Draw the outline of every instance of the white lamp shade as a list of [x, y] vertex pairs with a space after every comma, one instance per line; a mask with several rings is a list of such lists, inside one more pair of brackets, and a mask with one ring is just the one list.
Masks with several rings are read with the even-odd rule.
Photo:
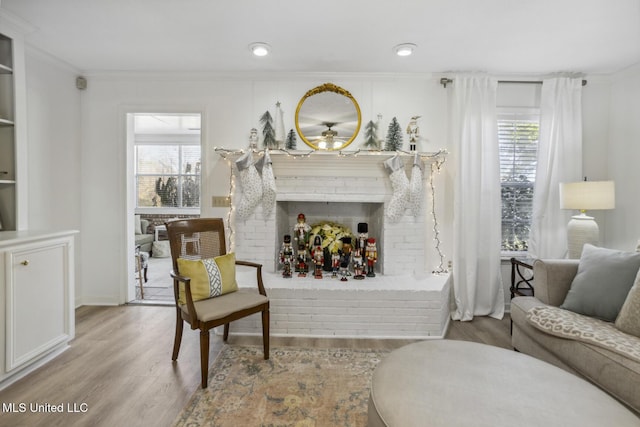
[[615, 188], [614, 181], [583, 181], [571, 183], [560, 183], [560, 204], [561, 209], [581, 210], [602, 210], [615, 208]]

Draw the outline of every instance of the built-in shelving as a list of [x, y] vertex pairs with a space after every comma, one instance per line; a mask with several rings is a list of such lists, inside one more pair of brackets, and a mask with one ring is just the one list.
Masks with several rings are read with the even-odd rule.
[[14, 56], [15, 52], [13, 39], [0, 33], [0, 231], [17, 230], [17, 222], [16, 158], [17, 146], [15, 124], [15, 95]]

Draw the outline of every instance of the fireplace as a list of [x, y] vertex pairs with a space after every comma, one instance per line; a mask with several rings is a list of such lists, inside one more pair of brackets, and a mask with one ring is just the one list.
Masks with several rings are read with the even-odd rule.
[[267, 271], [274, 272], [278, 270], [278, 255], [284, 234], [292, 234], [298, 213], [304, 213], [310, 225], [322, 221], [333, 221], [348, 227], [357, 234], [357, 223], [366, 222], [369, 227], [369, 236], [376, 238], [378, 253], [377, 270], [385, 275], [421, 274], [426, 271], [428, 242], [434, 240], [427, 232], [432, 230], [431, 219], [427, 214], [428, 186], [424, 185], [424, 199], [423, 208], [417, 216], [406, 214], [394, 222], [389, 221], [384, 214], [385, 205], [392, 196], [392, 188], [383, 164], [390, 155], [362, 155], [355, 157], [341, 157], [334, 153], [322, 152], [307, 158], [293, 159], [285, 155], [271, 154], [277, 186], [277, 208], [266, 218], [260, 205], [250, 218], [234, 221], [235, 250], [239, 257], [256, 260], [264, 265]]
[[[315, 152], [310, 157], [296, 158], [280, 153], [271, 153], [277, 188], [276, 207], [267, 216], [259, 205], [250, 217], [243, 219], [231, 217], [233, 249], [239, 258], [263, 263], [265, 285], [271, 300], [272, 335], [287, 335], [425, 338], [443, 336], [448, 320], [449, 274], [433, 275], [426, 268], [435, 261], [426, 259], [433, 242], [433, 220], [428, 209], [431, 197], [427, 172], [424, 181], [424, 202], [421, 210], [415, 217], [408, 212], [396, 221], [390, 221], [385, 214], [385, 205], [392, 198], [392, 187], [383, 163], [391, 154], [369, 154], [345, 157], [332, 152]], [[279, 256], [284, 234], [292, 234], [299, 213], [304, 213], [308, 224], [329, 221], [346, 226], [357, 236], [357, 223], [367, 222], [369, 236], [376, 238], [378, 253], [376, 277], [342, 282], [327, 275], [321, 280], [314, 279], [312, 273], [305, 278], [283, 278], [280, 271]], [[259, 318], [235, 322], [232, 331], [239, 333], [258, 333], [260, 326]], [[407, 156], [405, 160], [409, 176], [412, 158]], [[238, 182], [237, 193], [243, 191]]]

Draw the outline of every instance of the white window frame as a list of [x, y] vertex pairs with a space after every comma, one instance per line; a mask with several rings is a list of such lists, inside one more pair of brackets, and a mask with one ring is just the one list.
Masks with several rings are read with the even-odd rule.
[[[201, 135], [190, 133], [165, 133], [161, 134], [149, 133], [139, 133], [134, 135], [134, 182], [135, 200], [134, 208], [136, 214], [170, 214], [175, 214], [196, 215], [200, 214], [203, 202], [202, 195], [202, 174], [199, 175], [200, 185], [200, 207], [138, 207], [138, 190], [137, 186], [138, 180], [138, 176], [143, 176], [148, 174], [138, 174], [137, 169], [137, 147], [143, 145], [163, 145], [174, 146], [178, 145], [187, 146], [198, 146], [201, 150], [201, 157], [202, 159]], [[179, 176], [185, 175], [180, 171], [176, 174], [171, 174]], [[179, 192], [179, 197], [181, 200], [181, 192]], [[181, 159], [179, 159], [179, 165], [181, 165]], [[155, 176], [159, 174], [149, 174]], [[202, 164], [200, 171], [202, 172]]]

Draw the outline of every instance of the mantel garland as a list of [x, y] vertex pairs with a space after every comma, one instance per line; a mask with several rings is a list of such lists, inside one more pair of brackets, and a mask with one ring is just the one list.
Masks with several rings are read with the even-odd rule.
[[[434, 274], [447, 274], [449, 270], [444, 267], [445, 260], [445, 256], [441, 248], [441, 244], [438, 219], [437, 221], [435, 197], [436, 191], [434, 183], [434, 174], [437, 172], [439, 174], [446, 160], [447, 150], [442, 149], [433, 153], [426, 153], [412, 152], [401, 150], [390, 151], [378, 150], [368, 150], [359, 149], [351, 151], [337, 151], [337, 157], [356, 157], [361, 154], [370, 155], [385, 155], [393, 157], [396, 156], [409, 156], [414, 157], [416, 163], [418, 158], [422, 161], [430, 161], [430, 172], [428, 180], [429, 186], [431, 190], [431, 214], [433, 222], [434, 242], [434, 247], [438, 254], [440, 261], [437, 269], [431, 272]], [[232, 157], [240, 156], [245, 154], [249, 151], [260, 156], [268, 155], [267, 150], [246, 149], [237, 149], [233, 150], [220, 147], [214, 147], [214, 151], [224, 159], [226, 160], [230, 170], [230, 179], [228, 196], [229, 200], [233, 200], [235, 189], [234, 170], [232, 162]], [[317, 150], [311, 150], [302, 152], [289, 150], [281, 148], [268, 149], [270, 153], [281, 152], [294, 159], [311, 157]], [[227, 225], [231, 252], [235, 250], [235, 243], [234, 232], [232, 224], [232, 217], [234, 209], [233, 203], [231, 205], [227, 214]]]

